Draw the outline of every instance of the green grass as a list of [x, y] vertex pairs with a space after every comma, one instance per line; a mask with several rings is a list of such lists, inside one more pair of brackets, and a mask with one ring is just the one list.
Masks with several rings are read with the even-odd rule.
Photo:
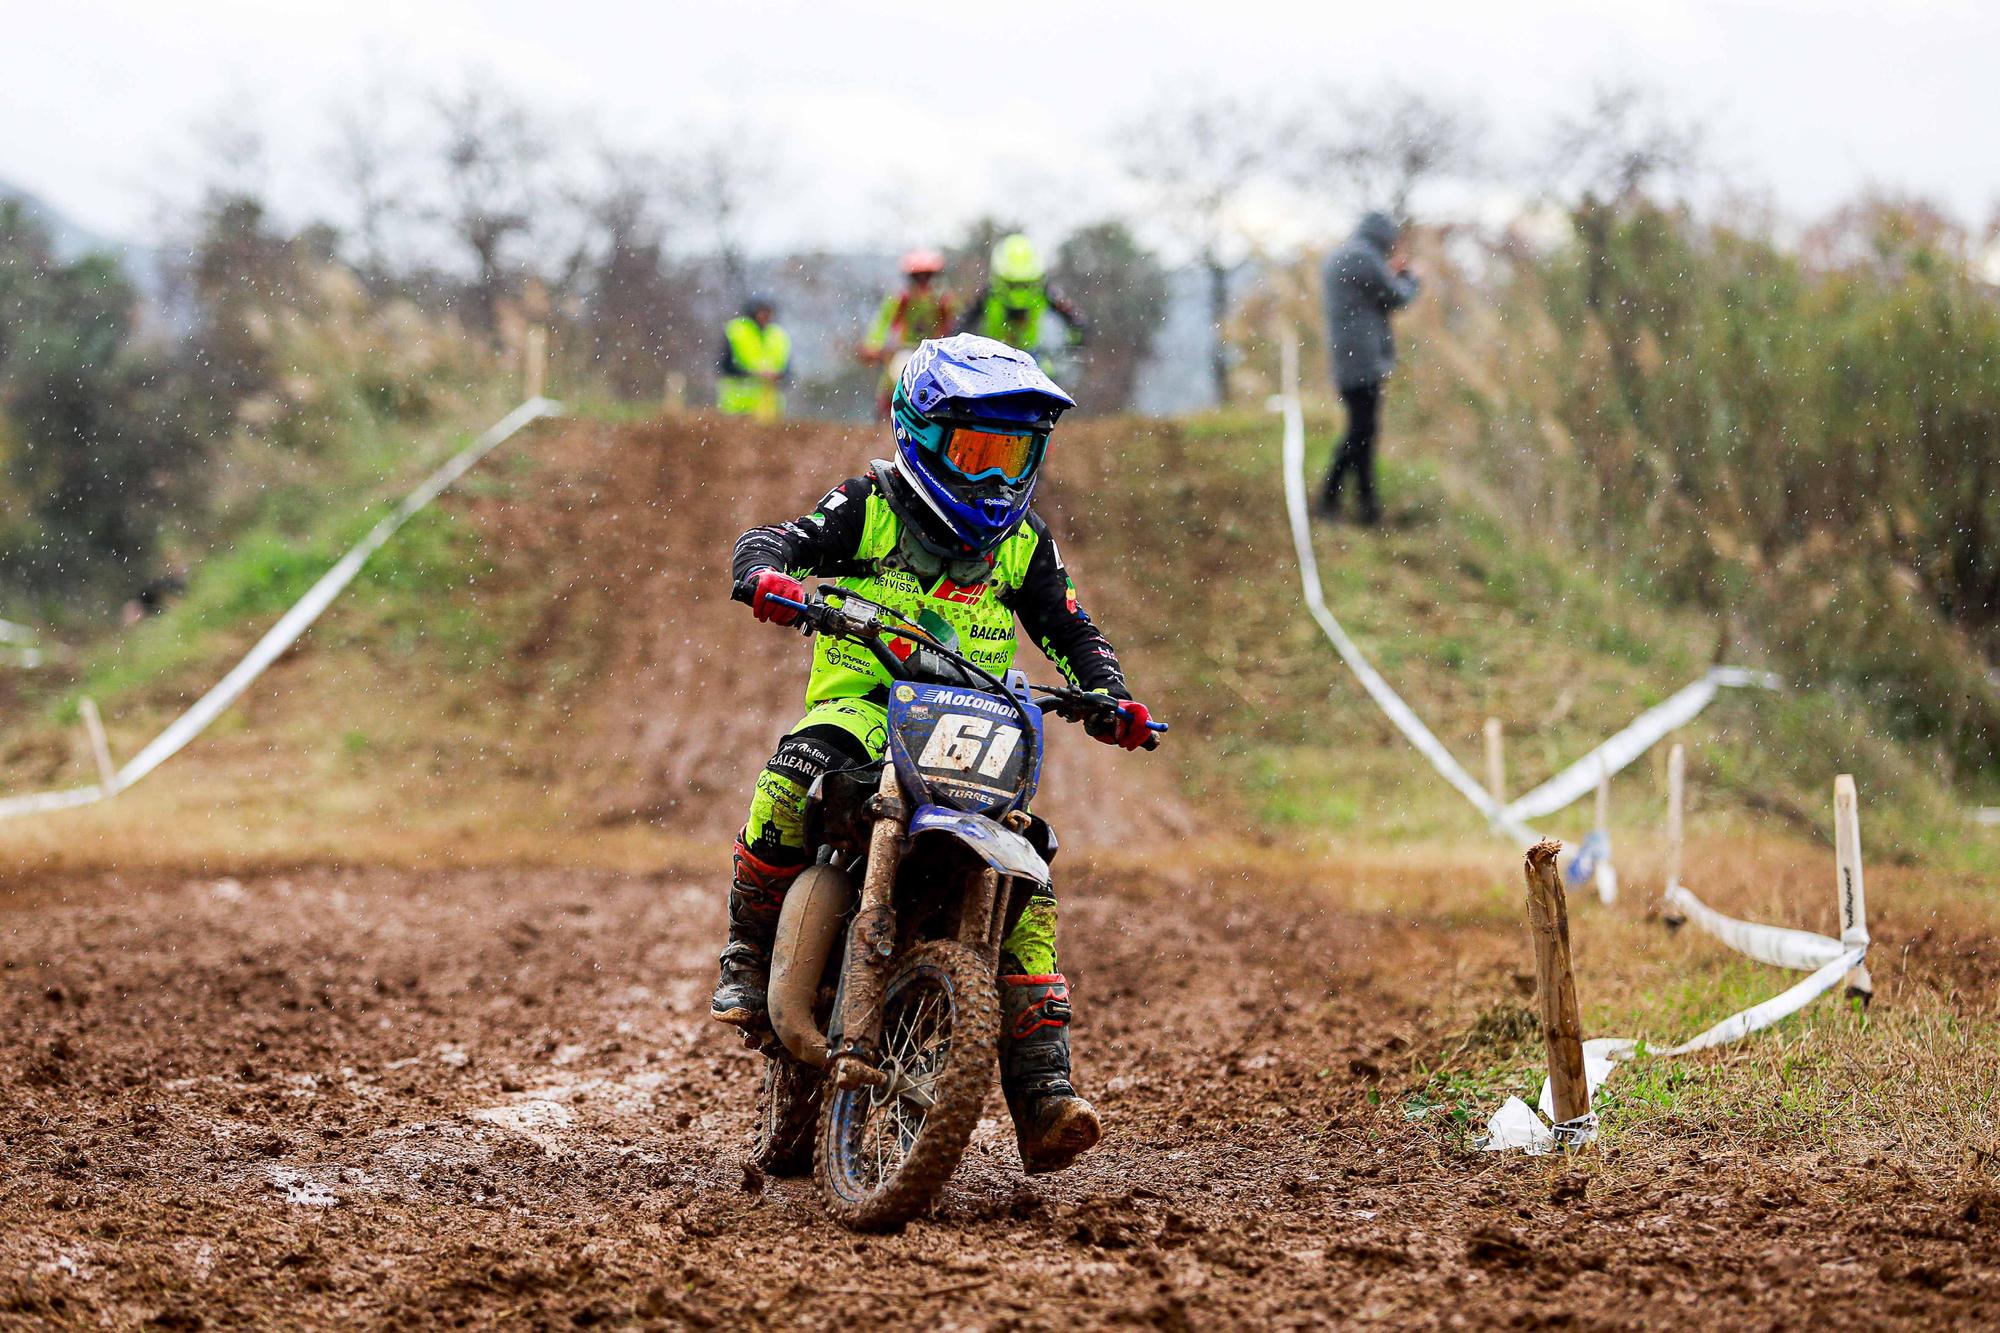
[[[1737, 1133], [1791, 1141], [1847, 1123], [1858, 1096], [1892, 1095], [1883, 1085], [1877, 1058], [1854, 1058], [1871, 1035], [1871, 1018], [1856, 1002], [1823, 1001], [1739, 1046], [1710, 1055], [1668, 1057], [1651, 1055], [1643, 1038], [1635, 1056], [1618, 1064], [1592, 1100], [1600, 1122], [1600, 1143], [1607, 1148], [1679, 1132], [1678, 1126], [1734, 1125]], [[1453, 1152], [1475, 1153], [1487, 1119], [1511, 1095], [1536, 1105], [1547, 1073], [1538, 1018], [1524, 1005], [1500, 1004], [1479, 1015], [1464, 1035], [1421, 1063], [1402, 1097], [1404, 1119], [1425, 1122]], [[1677, 1041], [1783, 988], [1789, 982], [1782, 972], [1738, 959], [1690, 977], [1655, 1003], [1593, 1009], [1585, 1014], [1585, 1030], [1594, 1034], [1652, 1032]], [[1775, 1068], [1747, 1079], [1737, 1067], [1746, 1059]], [[1925, 1018], [1901, 1014], [1893, 1021], [1905, 1030], [1925, 1027]], [[1950, 1058], [1963, 1060], [1969, 1043], [1959, 1040]]]
[[1341, 789], [1337, 767], [1324, 751], [1261, 747], [1242, 757], [1246, 783], [1245, 798], [1253, 803], [1260, 822], [1271, 826], [1343, 831], [1355, 828], [1362, 818], [1362, 808], [1356, 796]]
[[[243, 456], [224, 476], [235, 492], [218, 497], [202, 531], [184, 530], [172, 537], [173, 559], [186, 570], [187, 588], [163, 613], [127, 628], [79, 638], [71, 625], [72, 657], [56, 669], [17, 677], [9, 725], [0, 741], [35, 766], [0, 785], [34, 787], [87, 778], [88, 763], [72, 743], [83, 697], [95, 698], [106, 717], [115, 755], [125, 755], [210, 686], [423, 475], [499, 413], [499, 394], [459, 398], [468, 420], [414, 426], [358, 412], [313, 452], [235, 441]], [[489, 702], [518, 688], [524, 668], [509, 657], [505, 646], [539, 604], [540, 591], [500, 578], [473, 522], [441, 505], [413, 517], [366, 565], [323, 620], [308, 631], [301, 660], [335, 662], [351, 654], [353, 671], [394, 681], [383, 717], [371, 712], [337, 742], [350, 763], [417, 762], [427, 751], [410, 720], [394, 715], [401, 699], [432, 699], [439, 719], [464, 713], [468, 689]], [[462, 484], [489, 495], [519, 483], [535, 463], [505, 449]], [[225, 740], [244, 724], [240, 709], [218, 721], [209, 736]], [[292, 722], [310, 740], [321, 723], [302, 715]], [[59, 771], [32, 757], [67, 752]], [[555, 670], [564, 660], [553, 654], [542, 666]]]
[[[76, 689], [52, 702], [54, 719], [73, 720], [78, 696], [90, 695], [102, 704], [176, 685], [189, 671], [213, 672], [218, 646], [262, 632], [295, 604], [380, 517], [380, 511], [323, 516], [310, 537], [287, 535], [281, 521], [254, 526], [193, 570], [186, 594], [167, 611], [106, 642], [90, 660]], [[363, 568], [345, 599], [374, 611], [350, 636], [376, 634], [404, 653], [431, 646], [444, 650], [438, 665], [447, 669], [475, 669], [490, 664], [497, 641], [476, 608], [463, 594], [493, 568], [469, 524], [434, 508], [414, 517]]]
[[[251, 621], [276, 619], [333, 563], [333, 543], [325, 538], [302, 542], [273, 527], [252, 529], [192, 569], [186, 594], [164, 612], [100, 643], [85, 665], [77, 691], [110, 705], [133, 693], [151, 691], [175, 682], [192, 667], [207, 668], [218, 636]], [[74, 694], [56, 702], [60, 717], [74, 710]]]
[[[1323, 833], [1391, 842], [1477, 836], [1482, 823], [1384, 720], [1303, 610], [1282, 498], [1276, 418], [1237, 411], [1170, 424], [1092, 423], [1105, 439], [1078, 438], [1058, 477], [1089, 492], [1087, 518], [1064, 514], [1063, 541], [1090, 575], [1088, 593], [1120, 646], [1133, 645], [1139, 684], [1189, 715], [1202, 752], [1186, 772], [1203, 802], [1237, 806], [1251, 823], [1304, 838]], [[1613, 562], [1579, 556], [1554, 537], [1507, 520], [1441, 458], [1389, 454], [1380, 485], [1389, 520], [1382, 529], [1315, 528], [1320, 571], [1329, 606], [1368, 656], [1463, 764], [1480, 774], [1482, 722], [1493, 715], [1505, 725], [1510, 791], [1523, 791], [1561, 769], [1703, 672], [1716, 659], [1722, 624]], [[1828, 820], [1827, 788], [1835, 772], [1854, 772], [1867, 798], [1872, 855], [1991, 871], [2000, 857], [2000, 836], [1971, 835], [1936, 757], [1891, 739], [1867, 700], [1834, 691], [1730, 691], [1684, 731], [1694, 781], [1706, 806], [1803, 832]], [[1651, 756], [1616, 779], [1618, 798], [1659, 809], [1664, 777]], [[1129, 611], [1106, 608], [1102, 570], [1129, 570], [1125, 601], [1144, 607], [1154, 624], [1132, 631]], [[1309, 424], [1306, 469], [1313, 485], [1338, 439], [1329, 421]], [[1586, 807], [1548, 820], [1553, 832], [1575, 837]], [[1764, 667], [1753, 651], [1731, 646], [1727, 661]]]

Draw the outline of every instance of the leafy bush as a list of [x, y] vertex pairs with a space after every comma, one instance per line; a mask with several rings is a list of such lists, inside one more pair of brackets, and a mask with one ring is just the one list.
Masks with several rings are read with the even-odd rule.
[[1919, 206], [1876, 202], [1848, 210], [1792, 247], [1759, 229], [1707, 222], [1629, 196], [1612, 205], [1586, 199], [1572, 215], [1574, 242], [1545, 252], [1509, 244], [1486, 256], [1492, 269], [1477, 283], [1445, 266], [1432, 301], [1411, 310], [1411, 405], [1422, 436], [1474, 444], [1453, 449], [1524, 523], [1592, 553], [1660, 596], [1709, 608], [1739, 642], [1730, 651], [1763, 650], [1803, 684], [1850, 689], [1900, 738], [1935, 743], [1956, 762], [2000, 773], [2000, 699], [1982, 659], [2000, 648], [2000, 300], [1970, 273], [1968, 240]]
[[146, 577], [164, 510], [184, 486], [201, 451], [177, 402], [178, 387], [162, 363], [134, 344], [132, 322], [136, 294], [110, 258], [92, 256], [67, 264], [56, 259], [47, 236], [15, 202], [0, 203], [0, 415], [0, 564], [0, 580], [33, 591], [73, 586], [99, 573], [136, 585]]

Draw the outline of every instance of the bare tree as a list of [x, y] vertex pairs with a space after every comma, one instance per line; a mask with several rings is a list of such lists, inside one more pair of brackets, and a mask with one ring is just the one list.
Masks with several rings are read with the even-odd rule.
[[335, 136], [326, 154], [332, 178], [344, 192], [351, 212], [356, 264], [367, 277], [380, 280], [389, 270], [387, 235], [397, 220], [407, 214], [406, 182], [401, 168], [406, 165], [407, 146], [397, 142], [388, 128], [386, 91], [378, 87], [353, 103], [337, 107], [331, 112]]
[[1284, 138], [1293, 148], [1286, 174], [1295, 186], [1309, 194], [1332, 192], [1357, 207], [1384, 210], [1400, 220], [1408, 217], [1414, 196], [1428, 185], [1473, 177], [1482, 168], [1481, 121], [1470, 109], [1407, 87], [1390, 83], [1360, 94], [1329, 87], [1303, 109], [1293, 132]]
[[204, 202], [219, 199], [268, 199], [272, 191], [271, 162], [261, 116], [253, 106], [247, 114], [240, 100], [216, 103], [193, 127], [197, 159], [190, 173]]
[[1070, 291], [1089, 313], [1093, 342], [1091, 355], [1083, 364], [1076, 383], [1067, 384], [1083, 409], [1095, 414], [1130, 410], [1141, 370], [1162, 321], [1167, 298], [1167, 276], [1155, 256], [1141, 246], [1123, 221], [1107, 220], [1071, 231], [1057, 250], [1056, 267]]
[[576, 264], [583, 328], [592, 349], [592, 358], [617, 391], [629, 397], [658, 392], [668, 366], [695, 363], [710, 334], [695, 324], [700, 314], [692, 272], [668, 255], [670, 226], [662, 199], [665, 172], [658, 160], [647, 155], [604, 150], [601, 162], [602, 186], [583, 208], [588, 228], [586, 250]]
[[546, 131], [523, 106], [471, 80], [460, 91], [433, 98], [432, 107], [440, 135], [441, 201], [436, 214], [456, 241], [468, 251], [473, 267], [474, 319], [489, 326], [494, 317], [495, 303], [505, 295], [518, 270], [511, 254], [517, 240], [531, 234], [551, 195], [546, 172], [551, 150]]
[[1658, 93], [1634, 83], [1607, 83], [1593, 88], [1588, 103], [1577, 114], [1558, 119], [1551, 134], [1545, 173], [1555, 194], [1608, 202], [1622, 201], [1665, 183], [1685, 183], [1700, 166], [1705, 150], [1706, 132], [1699, 120], [1677, 117]]
[[672, 167], [675, 193], [682, 212], [709, 234], [731, 301], [742, 301], [750, 296], [746, 249], [745, 225], [757, 206], [778, 189], [784, 175], [782, 162], [770, 146], [769, 138], [752, 127], [738, 124], [685, 152]]
[[1648, 311], [1631, 297], [1630, 276], [1617, 259], [1626, 218], [1658, 208], [1650, 196], [1664, 184], [1684, 184], [1699, 166], [1705, 134], [1698, 122], [1676, 118], [1657, 94], [1632, 84], [1605, 84], [1594, 89], [1586, 106], [1577, 115], [1559, 120], [1551, 136], [1547, 172], [1552, 192], [1571, 201], [1567, 206], [1580, 243], [1584, 302], [1603, 329], [1613, 379], [1634, 421], [1647, 422], [1645, 346], [1649, 338]]
[[1231, 95], [1179, 93], [1161, 101], [1123, 128], [1117, 145], [1129, 171], [1156, 199], [1160, 207], [1152, 219], [1173, 233], [1193, 251], [1206, 276], [1212, 341], [1210, 365], [1217, 400], [1225, 403], [1229, 400], [1228, 357], [1223, 331], [1228, 312], [1228, 286], [1240, 237], [1234, 215], [1244, 193], [1263, 173], [1270, 159], [1267, 139], [1271, 126], [1250, 104]]

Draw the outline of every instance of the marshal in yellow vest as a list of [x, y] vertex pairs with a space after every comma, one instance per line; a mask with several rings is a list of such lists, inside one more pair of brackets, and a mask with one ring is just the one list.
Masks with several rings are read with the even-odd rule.
[[728, 415], [746, 415], [770, 421], [782, 416], [785, 404], [784, 394], [775, 381], [763, 377], [782, 375], [788, 366], [792, 347], [788, 333], [775, 323], [763, 327], [749, 316], [737, 316], [725, 326], [725, 336], [733, 364], [742, 374], [721, 376], [718, 380], [718, 409]]

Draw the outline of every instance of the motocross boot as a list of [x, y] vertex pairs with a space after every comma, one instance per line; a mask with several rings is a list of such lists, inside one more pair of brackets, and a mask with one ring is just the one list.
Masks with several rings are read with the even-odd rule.
[[1070, 1080], [1068, 1025], [1071, 1014], [1068, 983], [1060, 973], [1041, 975], [1005, 975], [1001, 977], [1002, 1024], [1001, 1043], [1002, 1088], [1014, 1124], [1025, 1173], [1032, 1175], [1061, 1170], [1097, 1143], [1102, 1129], [1095, 1109], [1077, 1094]]
[[720, 956], [720, 978], [711, 1002], [711, 1017], [720, 1022], [739, 1027], [752, 1027], [766, 1020], [766, 997], [773, 945], [784, 894], [804, 866], [775, 866], [754, 856], [740, 837], [735, 845], [733, 882], [728, 897], [729, 938]]

